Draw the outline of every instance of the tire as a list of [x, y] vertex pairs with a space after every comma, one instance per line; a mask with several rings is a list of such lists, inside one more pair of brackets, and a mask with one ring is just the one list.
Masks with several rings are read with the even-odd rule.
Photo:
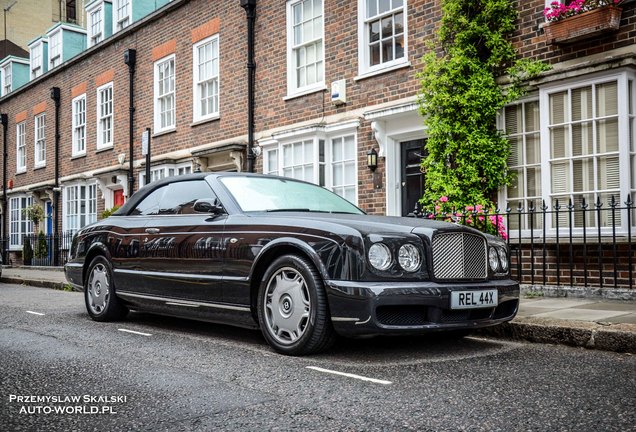
[[261, 330], [266, 340], [277, 352], [288, 355], [303, 355], [321, 352], [329, 348], [335, 340], [335, 333], [332, 326], [325, 292], [321, 277], [313, 265], [305, 259], [295, 255], [285, 255], [274, 260], [264, 275], [258, 294], [258, 317]]
[[90, 264], [85, 283], [84, 291], [85, 303], [87, 311], [91, 318], [96, 321], [104, 322], [121, 320], [127, 315], [128, 311], [122, 304], [116, 295], [111, 264], [104, 256], [96, 256]]

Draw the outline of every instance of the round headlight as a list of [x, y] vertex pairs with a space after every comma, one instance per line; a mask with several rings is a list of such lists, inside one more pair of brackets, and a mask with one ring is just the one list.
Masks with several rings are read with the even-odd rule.
[[489, 248], [489, 263], [490, 267], [493, 272], [497, 272], [499, 269], [499, 260], [497, 251], [494, 247], [490, 247], [492, 248]]
[[421, 257], [418, 249], [413, 245], [408, 243], [401, 246], [399, 250], [398, 256], [398, 260], [400, 265], [404, 270], [409, 272], [413, 272], [419, 269], [421, 261]]
[[501, 268], [503, 272], [507, 272], [509, 267], [509, 263], [506, 251], [503, 247], [498, 247], [497, 250], [499, 256], [499, 260], [501, 265]]
[[381, 243], [374, 243], [369, 249], [368, 256], [370, 264], [375, 268], [382, 271], [387, 270], [391, 265], [391, 256], [389, 248], [385, 244]]

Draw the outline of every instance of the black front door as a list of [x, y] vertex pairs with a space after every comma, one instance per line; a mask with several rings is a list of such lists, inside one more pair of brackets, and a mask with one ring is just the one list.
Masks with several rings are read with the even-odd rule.
[[401, 176], [402, 216], [406, 216], [413, 212], [416, 204], [423, 194], [424, 188], [424, 174], [420, 171], [422, 159], [426, 156], [425, 143], [424, 139], [418, 140], [407, 141], [401, 143], [401, 165], [402, 169]]

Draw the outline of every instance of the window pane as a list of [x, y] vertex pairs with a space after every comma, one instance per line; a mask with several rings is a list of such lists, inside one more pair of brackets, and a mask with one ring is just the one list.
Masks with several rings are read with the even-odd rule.
[[508, 158], [508, 165], [514, 167], [522, 164], [522, 138], [509, 138], [510, 146], [510, 154]]
[[525, 110], [525, 131], [527, 132], [538, 131], [540, 123], [539, 122], [539, 106], [538, 102], [529, 102], [524, 105]]
[[568, 128], [565, 126], [561, 127], [557, 127], [550, 129], [550, 133], [551, 155], [552, 158], [562, 158], [570, 155], [570, 154], [567, 136]]
[[614, 115], [618, 115], [618, 105], [617, 82], [606, 83], [597, 85], [596, 90], [597, 116], [600, 117]]
[[612, 119], [610, 120], [601, 120], [597, 122], [597, 129], [598, 151], [599, 153], [614, 152], [618, 152], [618, 119]]
[[572, 124], [572, 152], [574, 156], [593, 154], [593, 130], [591, 121], [579, 124]]
[[567, 104], [567, 92], [561, 92], [559, 93], [551, 94], [549, 98], [550, 120], [550, 124], [557, 124], [564, 123], [568, 119], [566, 110]]
[[377, 1], [379, 0], [366, 0], [367, 12], [367, 18], [377, 15], [378, 11], [377, 6]]
[[541, 159], [540, 142], [540, 137], [539, 133], [534, 133], [526, 136], [526, 163], [531, 164], [540, 163]]
[[587, 119], [592, 118], [592, 87], [583, 87], [585, 88], [573, 89], [572, 92], [572, 120], [574, 121]]
[[598, 159], [598, 168], [599, 190], [605, 190], [614, 189], [618, 190], [620, 187], [619, 158], [617, 157], [602, 157]]
[[594, 169], [592, 160], [573, 160], [573, 192], [579, 192], [594, 191]]
[[510, 135], [518, 133], [522, 126], [521, 119], [521, 112], [522, 110], [520, 105], [513, 105], [505, 108], [505, 124], [504, 126], [506, 134]]
[[391, 0], [379, 0], [379, 13], [383, 13], [389, 11], [391, 8]]
[[369, 33], [369, 38], [370, 42], [374, 42], [379, 40], [380, 38], [380, 21], [375, 21], [371, 23], [370, 23], [369, 27], [370, 35]]

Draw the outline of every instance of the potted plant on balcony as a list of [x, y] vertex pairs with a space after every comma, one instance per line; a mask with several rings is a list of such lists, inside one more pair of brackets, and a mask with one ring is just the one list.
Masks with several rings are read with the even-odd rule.
[[544, 27], [545, 38], [548, 43], [570, 43], [594, 37], [604, 33], [616, 31], [619, 27], [622, 10], [619, 6], [622, 0], [573, 0], [567, 5], [558, 1], [554, 1], [544, 11], [544, 15], [548, 22]]

